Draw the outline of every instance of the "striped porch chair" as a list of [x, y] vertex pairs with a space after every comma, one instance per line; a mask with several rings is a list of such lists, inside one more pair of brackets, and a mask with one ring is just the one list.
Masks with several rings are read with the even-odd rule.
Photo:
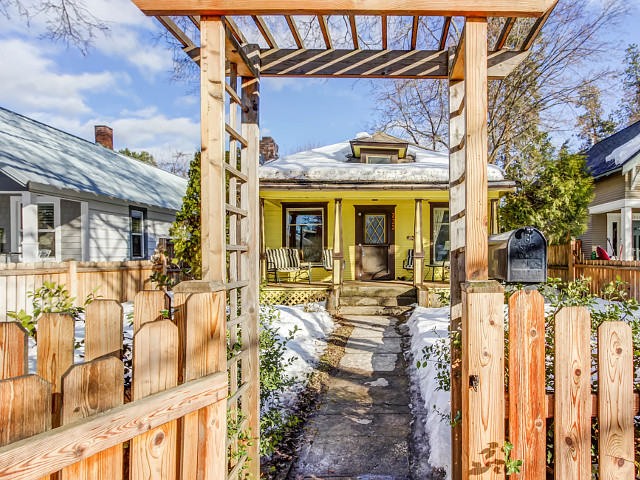
[[267, 249], [266, 253], [267, 259], [267, 269], [268, 273], [273, 273], [277, 282], [281, 284], [280, 273], [295, 273], [294, 280], [295, 281], [302, 270], [299, 251], [297, 249], [289, 248], [279, 248], [277, 249]]
[[405, 270], [412, 271], [413, 273], [414, 267], [414, 249], [408, 249], [407, 253], [407, 257], [403, 262], [403, 267]]
[[332, 271], [333, 269], [333, 249], [324, 249], [322, 259], [323, 260], [322, 264], [323, 268], [327, 271]]

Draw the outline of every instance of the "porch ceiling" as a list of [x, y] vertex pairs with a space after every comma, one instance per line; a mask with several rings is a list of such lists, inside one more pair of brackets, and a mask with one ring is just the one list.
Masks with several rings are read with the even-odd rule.
[[[132, 0], [145, 14], [156, 17], [175, 38], [190, 58], [199, 64], [200, 52], [198, 36], [201, 15], [224, 16], [227, 32], [227, 58], [239, 64], [240, 74], [269, 77], [429, 78], [437, 79], [462, 78], [460, 46], [464, 43], [464, 34], [457, 44], [451, 33], [452, 22], [458, 17], [500, 17], [503, 26], [500, 35], [489, 42], [488, 79], [501, 79], [510, 74], [526, 57], [535, 39], [558, 0], [439, 0], [418, 3], [414, 0], [322, 0], [315, 2], [304, 0], [271, 0], [260, 2], [249, 0]], [[513, 48], [505, 48], [510, 33], [516, 24], [529, 30], [525, 40]], [[424, 20], [439, 26], [439, 34], [426, 39], [421, 24]], [[328, 16], [343, 17], [339, 35], [332, 31]], [[392, 21], [395, 17], [412, 17], [404, 29]], [[311, 45], [310, 39], [318, 39], [323, 46]]]

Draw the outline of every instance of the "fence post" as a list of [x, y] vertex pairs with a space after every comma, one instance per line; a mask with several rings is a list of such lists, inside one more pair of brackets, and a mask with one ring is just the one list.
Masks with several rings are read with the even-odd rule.
[[576, 277], [575, 265], [576, 255], [576, 240], [572, 238], [569, 245], [568, 266], [568, 281], [571, 282], [575, 281]]
[[503, 448], [505, 435], [504, 408], [504, 289], [497, 281], [470, 281], [463, 284], [462, 291], [463, 318], [462, 341], [462, 444], [463, 479], [491, 479], [504, 479], [504, 457]]
[[520, 290], [509, 297], [509, 440], [515, 446], [510, 456], [514, 460], [523, 460], [520, 474], [512, 474], [510, 480], [536, 480], [545, 478], [546, 466], [546, 430], [545, 353], [545, 333], [544, 298], [537, 290]]
[[85, 300], [78, 298], [78, 285], [77, 262], [75, 259], [70, 259], [66, 261], [68, 265], [67, 278], [67, 286], [71, 297], [75, 298], [74, 303], [77, 306], [81, 306]]
[[[183, 383], [212, 373], [227, 372], [226, 302], [226, 290], [224, 284], [210, 281], [186, 281], [176, 286], [174, 300], [177, 307], [176, 320], [180, 334], [180, 366]], [[182, 421], [180, 470], [183, 478], [202, 480], [226, 479], [227, 473], [226, 445], [227, 437], [227, 401], [225, 399], [185, 416]]]

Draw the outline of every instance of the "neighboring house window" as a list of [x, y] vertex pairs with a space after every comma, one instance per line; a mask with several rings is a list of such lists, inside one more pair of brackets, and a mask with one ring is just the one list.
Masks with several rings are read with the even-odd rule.
[[131, 237], [131, 257], [134, 259], [142, 259], [146, 257], [145, 246], [145, 235], [146, 231], [145, 212], [142, 210], [134, 209], [130, 209]]
[[324, 238], [325, 212], [323, 208], [286, 208], [286, 236], [285, 245], [291, 248], [295, 248], [303, 251], [305, 262], [322, 262], [322, 256], [325, 243]]
[[[56, 237], [59, 235], [59, 202], [50, 199], [52, 197], [41, 197], [38, 199], [37, 214], [37, 229], [39, 258], [46, 259], [46, 258], [55, 259], [58, 252], [56, 246], [60, 239]], [[18, 197], [13, 197], [15, 199], [13, 209], [15, 221], [13, 223], [16, 227], [15, 242], [12, 248], [15, 251], [21, 251], [21, 247], [23, 240], [23, 223], [22, 208], [23, 204]]]
[[449, 208], [433, 208], [432, 212], [433, 218], [433, 230], [432, 234], [433, 242], [433, 262], [437, 263], [449, 260], [450, 241], [449, 238]]

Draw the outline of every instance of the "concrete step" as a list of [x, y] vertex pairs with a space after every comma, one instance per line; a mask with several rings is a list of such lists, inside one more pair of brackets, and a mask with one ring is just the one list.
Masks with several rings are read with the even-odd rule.
[[369, 285], [362, 283], [355, 285], [343, 285], [341, 288], [341, 297], [349, 296], [370, 297], [416, 297], [416, 291], [414, 287], [410, 285], [399, 285], [391, 283], [382, 285], [378, 283]]
[[369, 315], [388, 316], [401, 315], [414, 308], [409, 306], [352, 306], [341, 304], [337, 312], [341, 315]]
[[405, 296], [395, 297], [380, 297], [358, 296], [341, 296], [340, 303], [344, 306], [408, 306], [416, 302], [416, 297]]

